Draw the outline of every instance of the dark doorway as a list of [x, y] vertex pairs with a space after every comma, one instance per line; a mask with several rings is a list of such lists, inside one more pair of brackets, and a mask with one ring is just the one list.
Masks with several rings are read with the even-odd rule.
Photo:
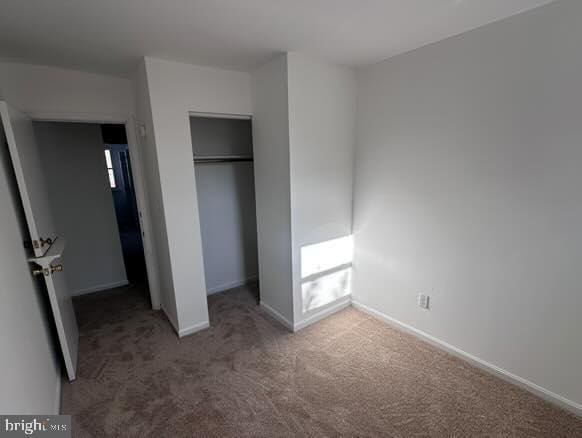
[[106, 157], [107, 169], [113, 198], [123, 255], [128, 281], [133, 284], [142, 284], [147, 282], [147, 275], [143, 245], [139, 222], [139, 212], [137, 206], [126, 133], [124, 125], [110, 124], [101, 125], [102, 135]]

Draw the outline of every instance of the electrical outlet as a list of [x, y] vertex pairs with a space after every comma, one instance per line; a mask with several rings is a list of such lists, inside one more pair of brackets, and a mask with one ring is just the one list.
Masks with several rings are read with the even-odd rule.
[[418, 294], [418, 306], [424, 309], [429, 309], [429, 301], [430, 297], [427, 295], [422, 294]]

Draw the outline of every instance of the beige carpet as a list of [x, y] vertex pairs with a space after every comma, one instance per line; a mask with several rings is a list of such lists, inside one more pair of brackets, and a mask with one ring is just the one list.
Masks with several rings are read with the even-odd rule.
[[289, 333], [259, 309], [251, 291], [243, 288], [210, 297], [209, 305], [212, 328], [179, 340], [162, 314], [149, 309], [147, 299], [137, 290], [132, 288], [80, 298], [75, 302], [81, 331], [78, 381], [63, 384], [63, 413], [72, 413], [74, 436], [171, 437], [323, 437], [351, 436], [364, 437], [582, 437], [582, 420], [465, 363], [353, 309], [347, 309], [296, 334]]

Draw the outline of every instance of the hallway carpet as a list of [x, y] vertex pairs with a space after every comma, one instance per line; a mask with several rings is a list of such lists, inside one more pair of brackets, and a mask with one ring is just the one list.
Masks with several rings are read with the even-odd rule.
[[62, 412], [73, 415], [73, 437], [329, 437], [345, 436], [370, 437], [582, 437], [582, 420], [506, 383], [352, 308], [348, 308], [296, 334], [289, 333], [258, 308], [253, 293], [248, 287], [209, 297], [211, 328], [182, 339], [177, 338], [163, 314], [151, 310], [142, 290], [125, 288], [78, 298], [75, 304], [81, 329], [78, 381], [63, 384]]

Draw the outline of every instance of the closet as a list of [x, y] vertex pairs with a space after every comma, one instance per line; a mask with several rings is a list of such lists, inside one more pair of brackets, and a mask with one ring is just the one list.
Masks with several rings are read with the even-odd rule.
[[239, 118], [191, 116], [190, 121], [201, 232], [207, 293], [210, 294], [224, 291], [247, 284], [255, 285], [258, 279], [257, 235], [253, 162], [252, 131], [250, 118]]

